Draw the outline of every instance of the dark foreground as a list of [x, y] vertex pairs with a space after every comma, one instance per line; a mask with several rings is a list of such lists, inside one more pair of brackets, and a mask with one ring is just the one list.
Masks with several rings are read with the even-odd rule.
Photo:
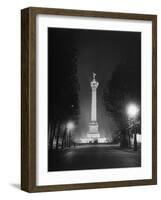
[[85, 145], [77, 147], [73, 147], [69, 149], [61, 150], [54, 150], [51, 152], [49, 152], [48, 159], [48, 170], [51, 171], [74, 170], [91, 169], [115, 168], [136, 167], [140, 167], [141, 165], [141, 152], [139, 149], [136, 153], [133, 149], [121, 149], [116, 145], [109, 145], [105, 144], [107, 145]]

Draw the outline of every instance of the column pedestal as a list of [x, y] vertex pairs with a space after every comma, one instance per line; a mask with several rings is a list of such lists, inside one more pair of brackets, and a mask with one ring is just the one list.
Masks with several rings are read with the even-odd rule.
[[89, 125], [89, 132], [87, 133], [87, 137], [92, 139], [96, 139], [100, 138], [100, 134], [98, 130], [98, 123], [96, 122], [90, 122]]

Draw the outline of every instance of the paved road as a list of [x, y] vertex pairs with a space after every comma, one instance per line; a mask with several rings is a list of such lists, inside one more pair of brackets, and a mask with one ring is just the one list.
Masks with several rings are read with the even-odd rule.
[[70, 149], [54, 151], [49, 154], [49, 171], [71, 170], [91, 169], [110, 168], [114, 168], [133, 167], [140, 167], [141, 163], [141, 155], [140, 151], [134, 152], [131, 148], [131, 150], [126, 149], [122, 150], [117, 146], [115, 145], [83, 145], [85, 146], [81, 146], [74, 148], [74, 147]]

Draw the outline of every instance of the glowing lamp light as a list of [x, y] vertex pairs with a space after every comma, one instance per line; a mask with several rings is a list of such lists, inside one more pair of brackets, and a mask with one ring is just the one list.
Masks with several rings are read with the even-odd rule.
[[138, 113], [139, 112], [139, 108], [134, 104], [131, 104], [127, 106], [127, 113], [129, 117], [135, 117]]
[[67, 125], [67, 129], [70, 130], [74, 129], [74, 123], [72, 122], [68, 122]]

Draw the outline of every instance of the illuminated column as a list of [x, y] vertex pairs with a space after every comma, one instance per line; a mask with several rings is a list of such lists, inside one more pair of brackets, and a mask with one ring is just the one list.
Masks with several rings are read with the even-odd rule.
[[96, 80], [96, 75], [97, 74], [93, 73], [93, 78], [90, 84], [92, 93], [91, 96], [91, 120], [89, 124], [89, 129], [87, 133], [87, 135], [86, 142], [89, 143], [107, 143], [107, 141], [106, 137], [101, 137], [99, 130], [99, 126], [97, 120], [97, 89], [99, 85], [99, 84]]
[[99, 84], [96, 80], [95, 78], [96, 74], [94, 73], [93, 73], [93, 80], [91, 82], [92, 96], [91, 111], [91, 122], [96, 122], [97, 120], [97, 88]]
[[87, 136], [90, 140], [92, 143], [95, 139], [96, 141], [100, 136], [98, 129], [97, 116], [97, 89], [99, 84], [96, 80], [95, 77], [96, 75], [97, 74], [93, 73], [93, 80], [91, 82], [92, 99], [91, 100], [91, 120], [89, 124], [89, 132], [88, 130]]

